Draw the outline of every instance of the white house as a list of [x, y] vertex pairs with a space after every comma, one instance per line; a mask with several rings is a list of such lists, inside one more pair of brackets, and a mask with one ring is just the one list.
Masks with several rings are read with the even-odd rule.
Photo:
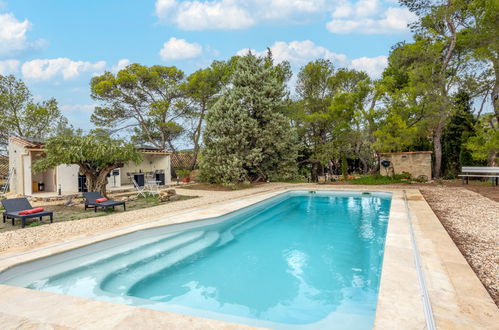
[[[64, 195], [71, 194], [75, 194], [85, 189], [85, 177], [80, 175], [78, 165], [61, 165], [39, 173], [32, 173], [32, 164], [37, 160], [44, 157], [44, 147], [43, 142], [26, 138], [10, 137], [8, 145], [9, 161], [9, 168], [14, 170], [13, 176], [11, 182], [10, 191], [15, 194], [25, 195], [29, 196], [41, 192], [51, 192], [58, 194], [60, 188], [60, 193]], [[171, 173], [170, 152], [166, 150], [161, 150], [144, 146], [138, 150], [143, 154], [143, 161], [138, 164], [131, 162], [126, 164], [121, 168], [114, 171], [108, 179], [107, 189], [117, 188], [133, 184], [130, 178], [135, 177], [139, 183], [143, 182], [144, 174], [159, 181], [163, 184], [167, 184], [171, 182]]]

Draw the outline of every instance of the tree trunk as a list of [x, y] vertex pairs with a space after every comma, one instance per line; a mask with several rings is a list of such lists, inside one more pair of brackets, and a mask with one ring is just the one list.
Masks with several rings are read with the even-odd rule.
[[493, 65], [494, 67], [495, 74], [495, 78], [494, 87], [492, 93], [492, 99], [495, 116], [498, 122], [499, 122], [499, 62], [498, 64], [496, 60]]
[[97, 178], [95, 185], [95, 191], [99, 192], [101, 195], [106, 196], [107, 196], [106, 186], [108, 182], [108, 179], [106, 174], [105, 176], [99, 175]]
[[497, 152], [494, 152], [490, 154], [488, 158], [487, 165], [492, 167], [496, 167], [498, 164], [496, 162], [497, 156]]
[[346, 180], [348, 177], [348, 167], [347, 158], [345, 153], [342, 153], [341, 158], [341, 167], [343, 178]]
[[444, 123], [442, 119], [441, 119], [438, 124], [435, 130], [434, 135], [433, 141], [434, 147], [434, 155], [435, 159], [434, 170], [434, 177], [436, 178], [440, 178], [441, 174], [442, 160], [442, 146], [441, 144], [443, 128], [444, 128]]
[[318, 180], [318, 163], [314, 162], [312, 163], [311, 174], [311, 181], [313, 182], [317, 182]]
[[108, 180], [108, 175], [111, 171], [115, 169], [123, 166], [123, 164], [116, 164], [108, 165], [103, 168], [99, 171], [95, 169], [90, 168], [87, 166], [80, 164], [80, 171], [86, 176], [86, 180], [87, 190], [90, 192], [99, 192], [102, 196], [107, 196], [106, 187]]
[[361, 157], [359, 157], [359, 159], [362, 165], [362, 170], [363, 174], [368, 174], [368, 164], [367, 160]]
[[195, 166], [197, 162], [197, 159], [200, 148], [199, 140], [200, 140], [202, 128], [202, 123], [203, 123], [206, 110], [206, 105], [204, 104], [203, 103], [199, 119], [198, 124], [195, 131], [194, 130], [193, 139], [194, 148], [193, 151], [193, 157], [190, 166], [190, 170], [194, 170]]
[[92, 192], [96, 191], [96, 176], [91, 173], [87, 173], [85, 174], [86, 178], [86, 181], [87, 191]]

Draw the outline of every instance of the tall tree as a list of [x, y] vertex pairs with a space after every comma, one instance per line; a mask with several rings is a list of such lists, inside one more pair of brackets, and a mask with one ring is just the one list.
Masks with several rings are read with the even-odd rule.
[[283, 113], [286, 102], [285, 82], [281, 78], [282, 66], [273, 64], [269, 53], [265, 59], [258, 58], [252, 54], [248, 54], [237, 61], [236, 67], [230, 79], [230, 87], [223, 91], [220, 97], [208, 112], [204, 138], [205, 148], [200, 166], [202, 178], [210, 182], [223, 183], [235, 183], [245, 181], [255, 181], [276, 180], [292, 177], [296, 171], [297, 141], [295, 131], [291, 127], [288, 119]]
[[465, 28], [460, 31], [458, 36], [463, 46], [469, 48], [472, 52], [473, 57], [477, 60], [486, 63], [489, 69], [492, 82], [490, 90], [488, 90], [496, 118], [499, 122], [499, 2], [495, 0], [461, 0], [468, 16], [465, 22]]
[[115, 74], [108, 72], [92, 78], [91, 83], [91, 97], [103, 103], [102, 107], [96, 107], [91, 117], [91, 121], [97, 126], [115, 132], [126, 129], [132, 129], [134, 141], [138, 143], [147, 143], [160, 149], [171, 149], [172, 152], [176, 153], [175, 141], [183, 134], [184, 130], [180, 123], [187, 109], [180, 86], [184, 78], [184, 73], [175, 67], [169, 67], [156, 65], [149, 67], [138, 64], [132, 64]]
[[291, 115], [304, 148], [302, 153], [309, 156], [303, 161], [310, 164], [311, 178], [313, 181], [317, 181], [317, 177], [325, 164], [334, 157], [333, 149], [329, 143], [331, 140], [330, 123], [333, 118], [329, 108], [333, 99], [334, 93], [332, 81], [335, 70], [331, 61], [321, 59], [309, 63], [302, 67], [298, 75], [296, 90], [299, 100], [293, 108], [294, 110]]
[[367, 173], [374, 163], [375, 153], [374, 144], [375, 140], [373, 134], [377, 126], [376, 122], [379, 116], [376, 106], [378, 100], [379, 94], [374, 87], [374, 83], [365, 72], [355, 70], [343, 69], [339, 69], [332, 81], [333, 87], [336, 93], [332, 101], [330, 108], [333, 112], [336, 123], [332, 134], [336, 137], [334, 141], [336, 149], [340, 151], [344, 158], [348, 157], [360, 161], [361, 165], [360, 169], [363, 173]]
[[74, 164], [79, 165], [80, 170], [86, 177], [87, 190], [99, 192], [103, 195], [106, 195], [106, 186], [108, 182], [108, 174], [116, 168], [123, 167], [126, 162], [132, 161], [137, 163], [141, 161], [142, 157], [136, 150], [134, 146], [121, 140], [113, 139], [108, 136], [103, 134], [95, 135], [90, 134], [85, 136], [74, 134], [65, 134], [67, 135], [56, 136], [48, 139], [45, 144], [45, 151], [46, 157], [34, 163], [33, 168], [36, 173], [63, 164]]
[[472, 112], [470, 95], [466, 92], [462, 90], [457, 93], [455, 97], [453, 113], [448, 122], [443, 133], [442, 140], [443, 161], [444, 167], [444, 174], [451, 177], [455, 177], [460, 171], [460, 166], [466, 166], [466, 164], [460, 164], [462, 152], [466, 152], [464, 144], [474, 133], [475, 120]]
[[418, 123], [425, 126], [431, 133], [434, 150], [434, 175], [440, 178], [442, 169], [442, 136], [445, 126], [452, 111], [452, 92], [459, 84], [459, 73], [465, 69], [467, 64], [461, 57], [467, 51], [458, 44], [458, 34], [465, 26], [467, 19], [466, 5], [463, 1], [457, 0], [400, 0], [401, 4], [405, 5], [413, 12], [418, 15], [419, 19], [412, 27], [416, 34], [414, 43], [400, 46], [404, 50], [399, 52], [392, 52], [391, 57], [403, 56], [397, 62], [402, 67], [398, 71], [407, 70], [407, 80], [401, 90], [402, 93], [408, 94], [415, 108], [412, 117], [418, 118]]
[[67, 121], [62, 115], [54, 98], [37, 103], [33, 100], [33, 96], [23, 81], [16, 79], [13, 75], [5, 76], [0, 75], [0, 150], [5, 150], [9, 136], [36, 138], [42, 139], [53, 134], [54, 130], [62, 123]]
[[201, 143], [201, 137], [204, 126], [204, 122], [206, 113], [216, 99], [226, 80], [228, 75], [228, 68], [226, 63], [214, 61], [210, 67], [196, 71], [186, 78], [186, 82], [181, 86], [185, 93], [192, 103], [190, 104], [187, 118], [191, 123], [191, 129], [189, 129], [189, 134], [191, 138], [193, 147], [193, 154], [192, 161], [189, 169], [193, 170], [196, 164]]
[[295, 104], [290, 115], [298, 129], [299, 135], [304, 147], [303, 154], [307, 156], [302, 161], [310, 164], [311, 178], [315, 181], [319, 172], [323, 171], [325, 166], [329, 167], [329, 172], [340, 169], [340, 159], [344, 164], [347, 158], [360, 160], [363, 171], [367, 171], [372, 157], [372, 141], [367, 137], [375, 124], [373, 114], [375, 103], [372, 82], [365, 73], [354, 70], [343, 69], [335, 70], [331, 62], [326, 60], [316, 60], [305, 65], [298, 74], [297, 93], [299, 99]]
[[499, 123], [494, 113], [490, 113], [483, 116], [476, 126], [476, 132], [475, 136], [470, 137], [465, 146], [472, 151], [472, 155], [475, 160], [479, 160], [486, 161], [489, 166], [499, 166]]

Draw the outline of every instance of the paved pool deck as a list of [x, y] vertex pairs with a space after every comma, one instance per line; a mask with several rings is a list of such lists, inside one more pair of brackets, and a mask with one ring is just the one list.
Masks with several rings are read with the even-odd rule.
[[[483, 286], [418, 190], [406, 189], [416, 240], [420, 255], [422, 269], [437, 328], [442, 329], [498, 329], [499, 311]], [[17, 328], [72, 329], [128, 329], [176, 328], [187, 329], [249, 329], [249, 326], [105, 302], [38, 291], [4, 285], [0, 285], [0, 323], [3, 329]], [[375, 329], [426, 329], [426, 322], [411, 242], [410, 228], [403, 196], [403, 190], [371, 186], [368, 191], [381, 191], [393, 193], [375, 324]], [[266, 191], [256, 190], [245, 195], [233, 194], [233, 199], [200, 206], [192, 201], [192, 207], [184, 210], [158, 214], [151, 219], [71, 239], [33, 249], [17, 248], [14, 252], [6, 251], [0, 254], [0, 271], [27, 262], [143, 229], [198, 220], [225, 214], [271, 197], [290, 189], [367, 191], [350, 186], [280, 185]]]

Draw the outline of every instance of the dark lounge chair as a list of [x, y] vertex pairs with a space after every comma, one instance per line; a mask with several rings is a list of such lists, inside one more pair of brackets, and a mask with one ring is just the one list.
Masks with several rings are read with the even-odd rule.
[[124, 201], [117, 201], [109, 200], [102, 202], [96, 202], [97, 199], [104, 198], [100, 193], [96, 192], [83, 192], [83, 196], [85, 200], [85, 210], [88, 208], [93, 208], [95, 213], [96, 211], [97, 213], [97, 208], [100, 207], [104, 209], [111, 208], [114, 210], [116, 206], [123, 205], [124, 209], [125, 212], [126, 210], [126, 206]]
[[43, 216], [49, 216], [51, 224], [53, 221], [53, 212], [45, 211], [29, 214], [25, 214], [21, 215], [20, 212], [32, 209], [34, 209], [26, 198], [14, 198], [12, 199], [6, 199], [1, 201], [2, 204], [5, 210], [3, 214], [3, 222], [4, 224], [8, 218], [12, 219], [12, 224], [13, 226], [16, 218], [20, 218], [22, 222], [22, 228], [24, 228], [26, 224], [26, 219], [33, 218], [39, 218], [41, 222]]

